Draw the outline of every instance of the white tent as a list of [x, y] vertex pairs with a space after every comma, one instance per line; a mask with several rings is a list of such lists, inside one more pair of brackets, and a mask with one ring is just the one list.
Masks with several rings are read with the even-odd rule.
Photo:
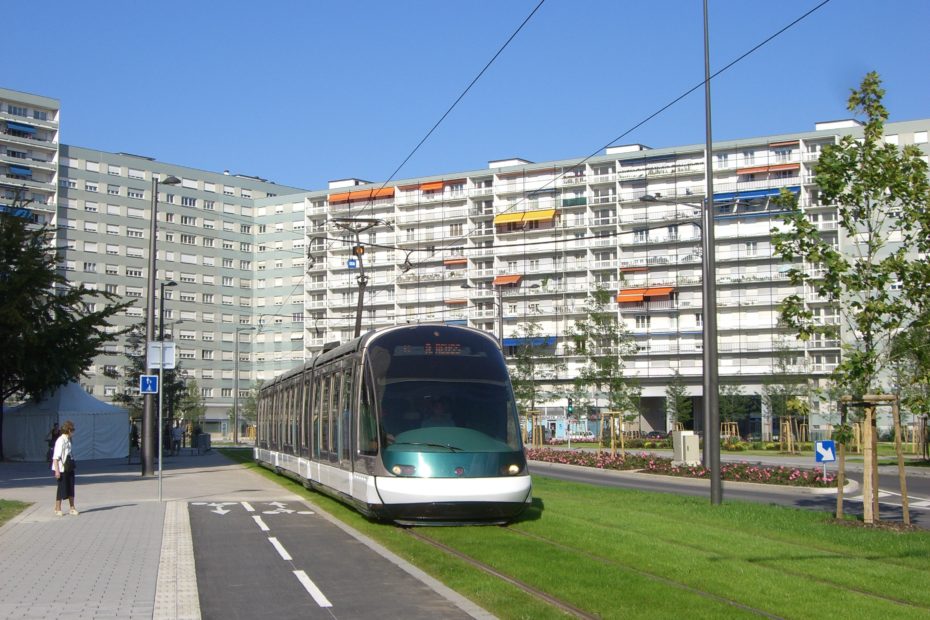
[[21, 461], [45, 461], [48, 448], [46, 437], [53, 424], [71, 420], [76, 427], [72, 443], [74, 457], [78, 462], [91, 459], [124, 458], [129, 454], [130, 419], [126, 410], [98, 400], [84, 390], [79, 383], [73, 382], [59, 388], [47, 398], [37, 401], [30, 401], [5, 411], [3, 419], [3, 452], [6, 459]]

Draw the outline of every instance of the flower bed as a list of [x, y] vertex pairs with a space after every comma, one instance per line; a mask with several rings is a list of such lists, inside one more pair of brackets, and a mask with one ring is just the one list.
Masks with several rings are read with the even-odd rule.
[[[527, 449], [527, 458], [531, 460], [617, 470], [634, 470], [654, 474], [698, 478], [708, 478], [710, 471], [703, 466], [673, 466], [671, 459], [644, 452], [610, 455], [609, 451], [594, 452], [542, 449]], [[770, 466], [740, 462], [740, 463], [721, 463], [721, 479], [728, 481], [748, 482], [810, 487], [836, 487], [836, 477], [831, 474], [824, 475], [823, 471], [780, 466]]]

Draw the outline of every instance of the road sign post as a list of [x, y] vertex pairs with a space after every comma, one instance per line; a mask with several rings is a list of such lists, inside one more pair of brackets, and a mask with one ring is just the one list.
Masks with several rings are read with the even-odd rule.
[[155, 394], [159, 393], [159, 379], [158, 375], [143, 375], [145, 374], [139, 376], [139, 390], [141, 394]]
[[826, 477], [827, 471], [827, 463], [836, 461], [836, 451], [835, 442], [832, 440], [823, 440], [815, 442], [815, 463], [823, 463], [824, 476]]

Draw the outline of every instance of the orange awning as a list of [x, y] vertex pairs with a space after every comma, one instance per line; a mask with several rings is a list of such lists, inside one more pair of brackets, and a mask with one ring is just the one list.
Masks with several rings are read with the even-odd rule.
[[768, 166], [756, 166], [754, 167], [744, 168], [740, 168], [736, 171], [738, 175], [759, 173], [768, 172], [769, 168]]
[[780, 164], [763, 166], [759, 166], [747, 168], [741, 168], [736, 171], [738, 175], [760, 173], [764, 173], [788, 170], [797, 170], [801, 167], [799, 163], [788, 163], [784, 164]]
[[464, 299], [460, 299], [456, 298], [457, 299], [446, 299], [444, 300], [445, 304], [451, 305], [460, 304], [466, 304], [468, 300]]
[[672, 293], [674, 289], [673, 287], [651, 287], [644, 292], [644, 297], [657, 297], [666, 296]]
[[446, 266], [452, 265], [456, 265], [467, 264], [467, 258], [463, 257], [457, 257], [455, 258], [448, 258], [443, 261]]
[[329, 195], [328, 200], [330, 204], [351, 201], [355, 202], [360, 201], [367, 201], [379, 198], [389, 198], [394, 196], [395, 191], [395, 187], [386, 187], [376, 190], [370, 189], [339, 193]]
[[518, 283], [522, 279], [522, 275], [502, 275], [500, 276], [496, 276], [493, 282], [493, 286], [500, 286], [513, 285]]
[[419, 189], [422, 191], [430, 191], [441, 190], [443, 187], [443, 181], [435, 181], [433, 182], [427, 182], [419, 184]]
[[647, 289], [640, 288], [636, 289], [628, 289], [620, 291], [615, 299], [619, 303], [623, 303], [642, 302], [644, 299], [644, 294]]
[[620, 267], [620, 271], [625, 273], [634, 272], [644, 272], [648, 271], [648, 267], [641, 267], [637, 266], [635, 267]]
[[770, 147], [798, 146], [799, 144], [799, 140], [789, 140], [791, 141], [774, 142], [769, 144]]

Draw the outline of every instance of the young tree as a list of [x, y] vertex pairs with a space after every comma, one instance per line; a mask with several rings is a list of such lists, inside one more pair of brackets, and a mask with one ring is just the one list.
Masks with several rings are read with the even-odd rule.
[[750, 414], [751, 398], [744, 394], [742, 386], [734, 384], [721, 384], [719, 387], [719, 403], [720, 417], [722, 421], [733, 423], [738, 422], [746, 418]]
[[693, 402], [691, 397], [688, 393], [682, 377], [676, 368], [676, 370], [666, 388], [666, 408], [670, 419], [679, 424], [684, 428], [691, 422], [693, 415]]
[[260, 390], [263, 384], [262, 380], [256, 380], [249, 389], [247, 395], [241, 399], [240, 408], [240, 420], [250, 425], [255, 424], [257, 420], [258, 398]]
[[[3, 460], [2, 446], [3, 406], [6, 400], [15, 395], [39, 398], [44, 394], [79, 377], [89, 367], [104, 345], [117, 337], [120, 332], [107, 332], [110, 317], [124, 310], [130, 303], [116, 303], [117, 296], [69, 283], [57, 270], [62, 259], [57, 250], [48, 244], [54, 235], [47, 227], [34, 227], [28, 220], [8, 212], [0, 213], [0, 460]], [[11, 211], [26, 210], [27, 204], [17, 198]]]
[[[139, 376], [146, 373], [146, 344], [143, 323], [137, 323], [130, 327], [126, 339], [126, 356], [128, 363], [123, 369], [107, 373], [112, 378], [121, 378], [123, 382], [123, 390], [115, 394], [112, 400], [129, 410], [131, 417], [141, 417], [143, 409], [143, 397], [139, 391]], [[186, 388], [180, 362], [175, 369], [164, 369], [161, 383], [164, 390], [163, 399], [163, 406], [167, 419], [174, 417]]]
[[185, 419], [190, 423], [192, 438], [197, 428], [202, 427], [203, 420], [206, 410], [205, 402], [196, 379], [190, 379], [180, 397], [179, 408]]
[[552, 352], [551, 347], [545, 343], [541, 325], [535, 319], [518, 326], [515, 336], [521, 340], [521, 344], [515, 347], [515, 354], [511, 359], [513, 363], [510, 375], [516, 399], [522, 411], [535, 409], [537, 402], [558, 394], [544, 390], [544, 386], [556, 380], [565, 367], [564, 362]]
[[[890, 345], [897, 333], [915, 318], [930, 296], [930, 268], [919, 253], [930, 249], [930, 183], [921, 149], [913, 144], [902, 147], [884, 141], [884, 125], [889, 115], [882, 102], [884, 94], [878, 74], [870, 71], [849, 97], [848, 110], [866, 115], [862, 139], [849, 136], [823, 149], [814, 173], [824, 203], [837, 205], [839, 226], [849, 250], [842, 252], [811, 223], [793, 195], [783, 191], [779, 201], [789, 209], [783, 230], [772, 232], [776, 253], [786, 262], [803, 261], [788, 272], [791, 282], [833, 306], [839, 312], [843, 354], [832, 376], [835, 384], [853, 398], [882, 391], [883, 370], [888, 369]], [[803, 341], [820, 334], [836, 338], [836, 327], [818, 322], [813, 309], [797, 294], [784, 299], [780, 314], [785, 323], [795, 329]], [[875, 493], [872, 504], [877, 505], [877, 488], [873, 488], [874, 460], [873, 439], [866, 439], [866, 449], [872, 458], [866, 458], [863, 491]], [[872, 435], [873, 406], [864, 408], [867, 438]], [[871, 522], [873, 512], [867, 502], [865, 520]], [[892, 231], [901, 236], [901, 242], [893, 242]]]
[[636, 350], [635, 342], [627, 331], [616, 310], [610, 306], [613, 300], [609, 291], [598, 286], [589, 295], [586, 307], [586, 318], [575, 322], [572, 333], [575, 354], [584, 357], [584, 364], [575, 381], [576, 391], [585, 395], [586, 400], [593, 394], [596, 400], [598, 393], [606, 397], [610, 409], [620, 413], [627, 422], [639, 415], [640, 389], [636, 381], [624, 376], [624, 358], [633, 355]]

